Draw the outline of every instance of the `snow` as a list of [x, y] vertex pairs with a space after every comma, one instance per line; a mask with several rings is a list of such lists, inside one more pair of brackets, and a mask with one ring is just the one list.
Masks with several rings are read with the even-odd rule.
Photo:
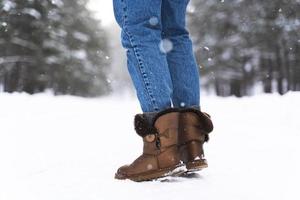
[[101, 20], [101, 24], [106, 27], [110, 27], [113, 25], [115, 25], [115, 19], [113, 11], [113, 1], [109, 1], [101, 0], [102, 1], [96, 0], [89, 0], [87, 6], [92, 12], [95, 12], [95, 17]]
[[194, 157], [194, 160], [201, 160], [201, 159], [198, 155], [195, 159]]
[[75, 38], [83, 42], [88, 42], [90, 39], [91, 38], [87, 35], [83, 33], [79, 32], [78, 33], [77, 31], [73, 33], [74, 38]]
[[51, 3], [59, 7], [62, 7], [64, 5], [63, 1], [59, 0], [51, 0]]
[[25, 14], [27, 14], [37, 19], [40, 19], [41, 17], [41, 13], [35, 9], [31, 8], [25, 8], [21, 11]]
[[7, 25], [7, 23], [6, 22], [2, 22], [1, 25], [1, 26], [6, 27]]
[[11, 43], [19, 45], [19, 46], [28, 48], [33, 50], [37, 50], [38, 49], [37, 45], [30, 41], [22, 39], [23, 38], [18, 37], [14, 37], [11, 39]]
[[211, 50], [208, 48], [210, 47], [205, 46], [204, 49], [207, 51]]
[[150, 25], [153, 26], [157, 26], [159, 23], [159, 19], [156, 17], [154, 16], [150, 18], [149, 21]]
[[13, 2], [8, 0], [4, 0], [3, 5], [4, 5], [2, 9], [7, 12], [9, 12], [11, 9], [16, 7], [16, 3]]
[[298, 190], [300, 177], [299, 144], [299, 136], [300, 93], [289, 93], [282, 97], [275, 95], [262, 95], [240, 99], [232, 98], [202, 97], [202, 108], [212, 116], [215, 125], [215, 129], [205, 147], [209, 167], [199, 173], [192, 174], [188, 177], [167, 178], [156, 181], [137, 183], [129, 181], [114, 180], [114, 174], [119, 166], [133, 161], [141, 151], [141, 140], [133, 131], [133, 118], [135, 113], [140, 112], [137, 100], [131, 95], [120, 96], [116, 95], [94, 99], [89, 99], [67, 96], [54, 97], [48, 93], [31, 96], [24, 94], [12, 94], [0, 93], [0, 200], [54, 200], [135, 199], [182, 199], [193, 198], [209, 200], [227, 199], [234, 200], [252, 200], [263, 199], [281, 200], [286, 199], [293, 200], [300, 199]]
[[78, 59], [82, 59], [82, 60], [87, 58], [87, 53], [85, 49], [82, 49], [78, 50], [72, 50], [71, 55], [73, 57]]
[[167, 39], [162, 39], [159, 45], [160, 51], [163, 53], [167, 53], [173, 50], [173, 44], [171, 40]]

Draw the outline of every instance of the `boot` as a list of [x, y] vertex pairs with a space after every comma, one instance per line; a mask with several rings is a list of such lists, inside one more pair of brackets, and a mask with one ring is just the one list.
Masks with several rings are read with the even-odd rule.
[[186, 169], [180, 158], [178, 147], [178, 126], [179, 114], [178, 109], [173, 108], [169, 108], [159, 112], [149, 112], [141, 114], [136, 114], [134, 120], [134, 124], [137, 134], [143, 138], [143, 143], [144, 143], [142, 155], [137, 158], [132, 164], [120, 167], [115, 175], [115, 179], [129, 179], [135, 181], [142, 181], [156, 179], [162, 177], [184, 173]]
[[207, 113], [201, 112], [199, 107], [193, 106], [194, 107], [182, 108], [179, 119], [179, 148], [181, 159], [185, 164], [187, 169], [189, 172], [193, 171], [197, 171], [202, 169], [208, 167], [207, 161], [204, 156], [203, 144], [209, 140], [209, 134], [213, 129], [213, 125], [209, 115]]

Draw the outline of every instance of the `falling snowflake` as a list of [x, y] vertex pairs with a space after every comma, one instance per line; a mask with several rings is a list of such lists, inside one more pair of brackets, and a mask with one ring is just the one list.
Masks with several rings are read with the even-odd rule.
[[83, 33], [79, 32], [78, 33], [77, 31], [73, 33], [73, 36], [74, 38], [83, 42], [88, 42], [90, 39], [91, 38], [87, 35]]
[[185, 107], [185, 103], [183, 102], [181, 102], [180, 105], [181, 107]]
[[152, 164], [148, 164], [147, 166], [147, 170], [149, 170], [153, 169], [153, 165]]
[[86, 59], [87, 58], [87, 54], [86, 50], [82, 49], [83, 50], [74, 50], [72, 51], [72, 55], [74, 58], [81, 59]]
[[51, 2], [54, 6], [55, 5], [59, 7], [61, 7], [65, 4], [60, 0], [51, 0]]
[[38, 10], [31, 8], [24, 8], [22, 11], [22, 13], [29, 15], [37, 19], [40, 19], [41, 18], [41, 14]]
[[4, 1], [3, 4], [4, 6], [2, 8], [4, 11], [9, 12], [11, 9], [16, 7], [16, 3], [9, 1]]
[[210, 50], [209, 47], [205, 46], [204, 49], [208, 51]]
[[153, 26], [154, 26], [158, 25], [159, 21], [157, 17], [152, 17], [149, 19], [149, 23]]
[[173, 43], [168, 39], [164, 39], [160, 42], [159, 47], [161, 52], [166, 53], [170, 52], [173, 48]]

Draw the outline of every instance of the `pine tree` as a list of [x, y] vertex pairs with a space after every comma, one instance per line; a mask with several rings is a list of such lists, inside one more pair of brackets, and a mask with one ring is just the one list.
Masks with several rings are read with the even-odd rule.
[[104, 31], [99, 26], [99, 22], [91, 17], [91, 13], [87, 10], [86, 5], [87, 1], [49, 0], [42, 1], [36, 0], [27, 1], [17, 0], [5, 0], [0, 3], [1, 9], [1, 24], [0, 35], [1, 37], [0, 48], [5, 50], [0, 52], [0, 85], [2, 84], [5, 91], [9, 92], [18, 91], [24, 91], [32, 94], [37, 92], [41, 92], [51, 88], [57, 94], [68, 94], [84, 96], [97, 96], [109, 92], [110, 88], [106, 80], [106, 69], [108, 65], [107, 56], [107, 48]]
[[202, 67], [201, 72], [205, 86], [210, 88], [213, 86], [217, 94], [223, 96], [233, 95], [238, 96], [251, 95], [255, 87], [261, 83], [264, 91], [269, 93], [276, 91], [283, 94], [290, 90], [299, 90], [300, 85], [299, 68], [299, 44], [300, 31], [299, 15], [300, 5], [299, 1], [285, 0], [266, 1], [252, 0], [247, 1], [243, 0], [220, 1], [214, 0], [194, 0], [190, 10], [190, 26], [196, 47], [195, 51], [198, 60]]

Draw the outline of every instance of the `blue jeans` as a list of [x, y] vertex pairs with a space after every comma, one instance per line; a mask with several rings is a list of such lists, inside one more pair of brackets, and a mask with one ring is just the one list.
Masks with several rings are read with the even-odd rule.
[[122, 30], [121, 35], [121, 40], [123, 47], [127, 49], [127, 64], [128, 70], [136, 90], [138, 99], [143, 112], [153, 112], [172, 107], [187, 107], [194, 106], [199, 107], [200, 99], [199, 72], [193, 52], [192, 45], [186, 26], [186, 10], [189, 0], [113, 0], [115, 18]]

